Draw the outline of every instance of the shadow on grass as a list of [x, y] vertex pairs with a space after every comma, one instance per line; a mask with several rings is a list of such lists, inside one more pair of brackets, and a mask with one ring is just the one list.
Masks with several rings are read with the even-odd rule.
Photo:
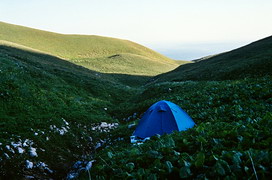
[[0, 53], [5, 54], [11, 57], [15, 58], [23, 63], [26, 63], [42, 70], [45, 68], [55, 75], [61, 74], [62, 75], [66, 74], [66, 81], [72, 81], [76, 82], [77, 80], [73, 80], [72, 76], [89, 78], [99, 80], [103, 82], [107, 81], [112, 83], [117, 84], [128, 86], [138, 87], [145, 84], [151, 77], [147, 76], [136, 75], [112, 73], [102, 73], [85, 68], [85, 67], [74, 64], [66, 60], [50, 55], [32, 51], [24, 50], [18, 48], [2, 45], [0, 45]]

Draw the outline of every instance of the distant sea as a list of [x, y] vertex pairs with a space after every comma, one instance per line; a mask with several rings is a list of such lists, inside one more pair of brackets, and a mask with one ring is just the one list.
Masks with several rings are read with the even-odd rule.
[[239, 42], [231, 43], [227, 42], [229, 43], [202, 43], [172, 44], [158, 44], [148, 45], [150, 48], [170, 58], [177, 60], [192, 60], [211, 55], [213, 55], [221, 53], [235, 49], [241, 47], [250, 43], [251, 42]]

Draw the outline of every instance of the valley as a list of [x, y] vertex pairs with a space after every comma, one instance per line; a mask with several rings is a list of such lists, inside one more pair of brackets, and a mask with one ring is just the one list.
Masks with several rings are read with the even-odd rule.
[[[215, 177], [233, 179], [233, 178], [250, 179], [257, 177], [261, 179], [271, 176], [272, 153], [271, 149], [272, 107], [272, 78], [271, 74], [272, 64], [272, 39], [269, 37], [232, 51], [213, 56], [198, 62], [177, 62], [131, 41], [103, 37], [76, 35], [63, 35], [0, 22], [0, 174], [1, 178], [50, 179], [76, 178], [83, 179], [126, 179], [171, 179], [175, 178], [208, 179]], [[136, 124], [148, 107], [159, 100], [167, 100], [175, 103], [181, 107], [190, 115], [197, 125], [190, 130], [152, 138], [142, 145], [137, 146], [130, 144], [130, 136], [136, 127], [128, 128], [130, 124]], [[93, 162], [89, 172], [85, 171], [88, 162]], [[75, 167], [75, 162], [84, 162], [81, 167]]]

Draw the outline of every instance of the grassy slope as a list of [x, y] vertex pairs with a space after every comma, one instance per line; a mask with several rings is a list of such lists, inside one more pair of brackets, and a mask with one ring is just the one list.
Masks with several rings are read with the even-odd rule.
[[194, 80], [217, 80], [234, 79], [247, 77], [258, 76], [262, 76], [266, 74], [272, 74], [272, 36], [263, 39], [255, 42], [243, 47], [236, 49], [232, 51], [220, 54], [195, 63], [188, 64], [182, 65], [174, 70], [170, 72], [160, 75], [156, 79], [159, 81], [171, 81]]
[[[130, 123], [137, 123], [140, 116], [150, 105], [162, 99], [171, 101], [182, 107], [196, 122], [197, 126], [185, 132], [175, 132], [174, 134], [155, 137], [150, 141], [140, 146], [134, 146], [129, 143], [129, 137], [135, 129], [128, 129], [125, 125], [113, 134], [113, 139], [121, 136], [125, 139], [123, 143], [118, 142], [108, 148], [106, 147], [94, 156], [96, 163], [91, 172], [92, 178], [109, 178], [115, 173], [115, 178], [126, 179], [173, 179], [186, 178], [199, 179], [212, 178], [247, 179], [255, 177], [264, 178], [271, 176], [272, 153], [271, 149], [272, 107], [271, 46], [271, 37], [270, 37], [245, 47], [209, 59], [198, 63], [185, 65], [172, 72], [159, 76], [159, 81], [149, 85], [139, 94], [118, 106], [120, 113], [116, 116], [120, 118], [130, 116]], [[134, 113], [139, 115], [135, 118], [131, 118]], [[83, 178], [87, 178], [86, 174], [82, 174]], [[194, 81], [182, 81], [183, 80], [196, 80]], [[172, 81], [181, 81], [183, 82], [170, 82]], [[251, 166], [254, 161], [254, 167]], [[124, 108], [125, 112], [121, 113]]]
[[[115, 179], [178, 179], [182, 178], [197, 179], [212, 179], [216, 178], [220, 179], [226, 177], [230, 179], [247, 179], [255, 177], [254, 171], [252, 167], [252, 161], [254, 162], [257, 175], [261, 179], [271, 176], [272, 149], [271, 148], [272, 141], [271, 137], [272, 133], [272, 80], [270, 75], [265, 77], [251, 78], [244, 80], [168, 82], [156, 84], [148, 87], [139, 95], [127, 102], [119, 105], [120, 112], [119, 117], [132, 115], [136, 112], [138, 115], [143, 113], [152, 104], [162, 99], [171, 101], [177, 104], [185, 110], [193, 119], [196, 122], [197, 126], [185, 132], [176, 132], [170, 135], [164, 135], [160, 137], [154, 137], [149, 141], [140, 146], [136, 146], [129, 143], [129, 137], [133, 132], [134, 128], [128, 129], [125, 125], [117, 130], [113, 133], [113, 144], [108, 148], [106, 143], [104, 148], [93, 157], [96, 161], [91, 171], [92, 178], [97, 179], [110, 179], [113, 174]], [[133, 123], [137, 124], [139, 116], [135, 119], [131, 118], [129, 124]], [[114, 141], [118, 137], [123, 137], [124, 141], [122, 143]], [[82, 177], [88, 178], [87, 174], [82, 174]], [[125, 107], [126, 112], [121, 113]]]
[[[178, 66], [179, 63], [164, 56], [152, 50], [131, 41], [105, 37], [81, 35], [68, 35], [60, 34], [38, 30], [21, 26], [13, 25], [1, 22], [0, 23], [0, 40], [8, 41], [45, 52], [55, 56], [60, 57], [87, 67], [93, 70], [104, 72], [128, 74], [151, 75], [157, 74], [171, 70]], [[110, 68], [104, 66], [110, 58], [106, 58], [115, 55], [120, 55], [115, 57], [117, 64], [113, 60]], [[126, 69], [121, 68], [125, 65]], [[124, 59], [125, 61], [120, 64]]]
[[[5, 46], [0, 46], [0, 144], [0, 176], [11, 177], [21, 176], [23, 174], [33, 175], [39, 177], [39, 169], [34, 173], [25, 169], [25, 160], [29, 160], [35, 163], [42, 161], [49, 165], [50, 168], [57, 172], [54, 177], [64, 176], [68, 166], [83, 154], [89, 152], [94, 148], [92, 144], [103, 135], [90, 130], [94, 123], [107, 122], [116, 122], [109, 113], [115, 105], [121, 102], [129, 96], [134, 90], [114, 82], [110, 76], [97, 73], [52, 56], [26, 51]], [[14, 147], [15, 153], [11, 152], [4, 147], [12, 142], [23, 142], [27, 139], [33, 140], [34, 144], [33, 147], [37, 148], [38, 157], [31, 157], [27, 154], [29, 149], [25, 147], [25, 152], [20, 155]], [[63, 117], [69, 124], [69, 132], [62, 136], [57, 131], [50, 129], [50, 125], [55, 125], [59, 128], [66, 126]], [[93, 142], [88, 141], [90, 136], [93, 138]], [[7, 158], [4, 153], [8, 154], [10, 158]], [[40, 134], [35, 137], [34, 132]], [[45, 137], [49, 138], [48, 142]], [[44, 153], [41, 148], [45, 150]]]
[[[30, 175], [42, 179], [51, 177], [61, 179], [76, 160], [96, 160], [91, 170], [92, 179], [96, 177], [127, 179], [135, 178], [139, 179], [172, 178], [222, 178], [227, 176], [231, 179], [235, 177], [249, 179], [255, 176], [252, 166], [253, 160], [259, 178], [271, 177], [271, 164], [272, 160], [271, 155], [272, 102], [271, 97], [272, 91], [271, 76], [266, 67], [250, 73], [251, 79], [241, 79], [240, 73], [234, 73], [232, 79], [239, 80], [217, 81], [209, 81], [217, 78], [208, 75], [205, 81], [163, 82], [136, 89], [121, 85], [113, 80], [116, 75], [110, 76], [92, 71], [54, 57], [34, 52], [28, 52], [5, 46], [0, 46], [0, 143], [0, 175], [9, 178], [17, 178], [23, 175]], [[142, 146], [134, 146], [129, 143], [129, 137], [134, 129], [127, 129], [128, 123], [121, 120], [137, 112], [136, 121], [150, 105], [161, 99], [169, 100], [181, 106], [194, 119], [198, 126], [188, 131], [155, 138]], [[23, 154], [13, 153], [5, 147], [13, 142], [17, 142], [21, 140], [30, 139], [35, 143], [31, 146], [37, 148], [38, 157], [29, 157], [27, 150]], [[121, 125], [115, 130], [110, 133], [101, 133], [90, 130], [94, 123], [98, 123], [103, 121], [114, 122], [120, 121]], [[255, 62], [260, 58], [260, 67], [264, 67], [264, 60], [271, 43], [267, 43], [267, 46], [262, 46], [263, 52], [255, 46], [255, 53], [247, 57], [248, 51], [244, 52], [245, 56]], [[36, 163], [40, 161], [47, 163], [54, 173], [45, 173], [37, 168], [30, 170], [25, 168], [25, 159]], [[62, 136], [54, 130], [50, 129], [50, 125], [55, 125], [59, 128], [66, 126], [62, 118], [69, 122], [70, 131]], [[107, 140], [102, 148], [94, 150], [95, 143], [100, 139]], [[127, 82], [127, 77], [123, 75], [116, 78], [123, 82]], [[247, 68], [247, 63], [238, 65], [241, 70]], [[202, 70], [197, 68], [195, 72], [191, 69], [192, 74], [199, 74]], [[223, 65], [219, 63], [217, 67], [207, 64], [206, 69], [210, 66], [215, 69]], [[119, 53], [121, 58], [127, 58], [125, 53]], [[183, 79], [192, 79], [189, 75]], [[231, 64], [226, 63], [226, 69]], [[243, 56], [237, 52], [236, 56]], [[132, 77], [138, 80], [140, 77]], [[91, 142], [89, 137], [94, 138]], [[45, 137], [49, 137], [48, 142]], [[9, 154], [9, 158], [4, 153]], [[38, 135], [34, 135], [36, 131]]]

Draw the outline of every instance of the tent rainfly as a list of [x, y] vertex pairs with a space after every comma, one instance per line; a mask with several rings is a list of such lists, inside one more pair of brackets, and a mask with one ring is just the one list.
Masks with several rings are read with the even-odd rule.
[[183, 131], [193, 127], [195, 124], [191, 117], [177, 105], [173, 103], [168, 101], [163, 100], [154, 104], [145, 112], [132, 136], [134, 136], [140, 138], [145, 138], [153, 136], [158, 134], [160, 135], [172, 133], [174, 131]]

